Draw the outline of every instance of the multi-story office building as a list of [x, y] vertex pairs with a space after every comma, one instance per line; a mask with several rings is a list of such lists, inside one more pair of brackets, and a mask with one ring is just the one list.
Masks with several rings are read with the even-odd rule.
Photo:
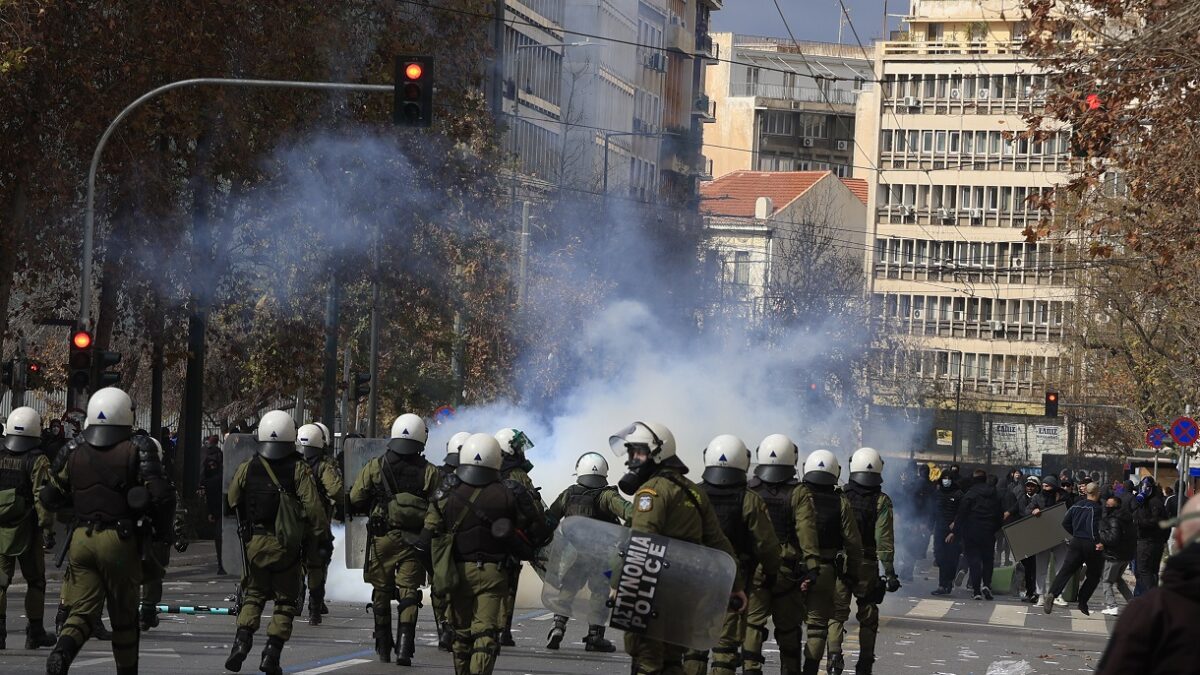
[[563, 140], [561, 100], [564, 40], [563, 25], [565, 14], [565, 0], [505, 0], [506, 20], [503, 25], [502, 94], [502, 108], [508, 128], [504, 141], [504, 149], [515, 159], [515, 170], [528, 179], [554, 185], [561, 175]]
[[[1017, 11], [1000, 0], [974, 2], [913, 0], [906, 32], [876, 47], [876, 71], [881, 81], [865, 89], [858, 102], [858, 174], [870, 181], [868, 211], [872, 240], [864, 259], [876, 319], [904, 346], [882, 350], [872, 375], [882, 419], [906, 406], [943, 409], [924, 420], [938, 432], [914, 439], [915, 446], [967, 455], [993, 450], [989, 457], [1035, 462], [1041, 451], [1066, 451], [1066, 430], [1055, 420], [1040, 419], [1046, 390], [1059, 383], [1065, 366], [1064, 337], [1075, 298], [1061, 249], [1053, 242], [1027, 243], [1023, 231], [1043, 216], [1031, 199], [1067, 179], [1071, 160], [1068, 133], [1048, 123], [1039, 138], [1025, 138], [1023, 115], [1041, 108], [1048, 76], [1020, 51], [1025, 27]], [[906, 400], [901, 390], [915, 382], [928, 386], [915, 395], [910, 386]]]
[[716, 49], [728, 58], [708, 69], [706, 89], [713, 102], [716, 121], [704, 129], [704, 153], [712, 162], [712, 174], [718, 177], [737, 170], [768, 171], [832, 170], [839, 176], [851, 176], [855, 121], [855, 99], [862, 86], [873, 77], [870, 57], [861, 47], [815, 42], [794, 43], [785, 39], [718, 33], [711, 36]]

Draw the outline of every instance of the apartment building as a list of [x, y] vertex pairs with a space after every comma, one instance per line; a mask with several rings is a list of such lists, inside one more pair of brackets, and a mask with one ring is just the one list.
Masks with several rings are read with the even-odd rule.
[[502, 107], [508, 127], [503, 147], [516, 163], [515, 170], [530, 181], [552, 184], [558, 181], [562, 174], [563, 133], [561, 104], [565, 6], [564, 0], [505, 0], [506, 20], [503, 27], [502, 92]]
[[[1049, 123], [1039, 138], [1025, 138], [1023, 115], [1042, 107], [1048, 76], [1020, 51], [1025, 29], [1018, 9], [1000, 0], [912, 0], [906, 31], [877, 46], [875, 70], [881, 80], [865, 89], [858, 102], [856, 173], [869, 182], [868, 209], [872, 239], [864, 258], [875, 319], [904, 347], [881, 350], [872, 373], [880, 429], [914, 418], [912, 407], [924, 407], [927, 432], [914, 439], [915, 448], [1037, 465], [1041, 452], [1066, 452], [1066, 429], [1056, 420], [1041, 419], [1045, 391], [1062, 381], [1067, 363], [1063, 345], [1075, 299], [1068, 272], [1070, 261], [1056, 242], [1027, 243], [1023, 231], [1045, 215], [1034, 205], [1036, 197], [1067, 178], [1072, 166], [1068, 132]], [[924, 385], [914, 400], [911, 383]]]
[[817, 42], [794, 43], [785, 39], [718, 33], [711, 36], [716, 50], [729, 58], [707, 70], [706, 89], [714, 107], [715, 122], [704, 129], [704, 153], [712, 162], [712, 174], [718, 177], [737, 170], [768, 171], [830, 170], [841, 176], [851, 176], [855, 122], [855, 99], [862, 86], [873, 77], [871, 55], [859, 47]]

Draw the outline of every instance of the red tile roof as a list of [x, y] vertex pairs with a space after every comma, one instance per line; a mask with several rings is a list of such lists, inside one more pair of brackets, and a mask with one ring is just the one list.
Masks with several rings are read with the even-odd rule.
[[866, 180], [858, 178], [841, 178], [841, 180], [854, 194], [857, 197], [866, 205], [868, 201], [868, 184]]
[[701, 212], [710, 215], [737, 217], [754, 217], [757, 197], [769, 197], [772, 201], [774, 210], [778, 211], [805, 192], [818, 181], [829, 175], [830, 171], [809, 171], [767, 172], [739, 170], [701, 184]]

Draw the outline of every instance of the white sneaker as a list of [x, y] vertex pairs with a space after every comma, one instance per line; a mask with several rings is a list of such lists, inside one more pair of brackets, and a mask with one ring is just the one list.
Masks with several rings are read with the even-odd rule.
[[1111, 605], [1103, 609], [1101, 613], [1105, 615], [1113, 616], [1117, 616], [1119, 612], [1117, 605]]
[[1062, 607], [1067, 607], [1068, 603], [1060, 597], [1054, 597], [1054, 605]]

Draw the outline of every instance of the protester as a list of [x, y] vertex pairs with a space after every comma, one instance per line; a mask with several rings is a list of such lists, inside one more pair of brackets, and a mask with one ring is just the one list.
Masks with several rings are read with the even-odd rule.
[[958, 504], [955, 532], [960, 534], [964, 553], [967, 560], [971, 587], [974, 600], [993, 599], [990, 589], [994, 567], [995, 538], [1002, 520], [1002, 512], [999, 498], [985, 471], [978, 469], [973, 472], [972, 483]]
[[1127, 603], [1132, 597], [1132, 592], [1122, 576], [1136, 552], [1136, 532], [1131, 514], [1124, 509], [1118, 497], [1111, 496], [1106, 499], [1104, 515], [1100, 525], [1100, 539], [1104, 547], [1105, 562], [1101, 581], [1104, 593], [1105, 607], [1102, 613], [1108, 615], [1118, 615], [1118, 609], [1115, 598], [1115, 592], [1119, 592]]
[[1053, 611], [1054, 600], [1060, 596], [1071, 578], [1082, 566], [1086, 565], [1086, 575], [1077, 597], [1077, 607], [1085, 615], [1091, 614], [1087, 603], [1100, 581], [1104, 560], [1103, 552], [1104, 546], [1100, 538], [1100, 522], [1103, 518], [1103, 508], [1099, 503], [1099, 485], [1088, 483], [1085, 493], [1085, 499], [1080, 500], [1069, 508], [1062, 521], [1063, 528], [1072, 535], [1063, 563], [1057, 571], [1054, 581], [1047, 594], [1042, 600], [1045, 613], [1049, 614]]
[[1159, 523], [1167, 517], [1162, 491], [1151, 476], [1145, 476], [1140, 483], [1134, 497], [1132, 508], [1133, 519], [1137, 528], [1136, 561], [1135, 576], [1137, 581], [1134, 593], [1136, 597], [1158, 586], [1160, 566], [1169, 532], [1161, 528]]

